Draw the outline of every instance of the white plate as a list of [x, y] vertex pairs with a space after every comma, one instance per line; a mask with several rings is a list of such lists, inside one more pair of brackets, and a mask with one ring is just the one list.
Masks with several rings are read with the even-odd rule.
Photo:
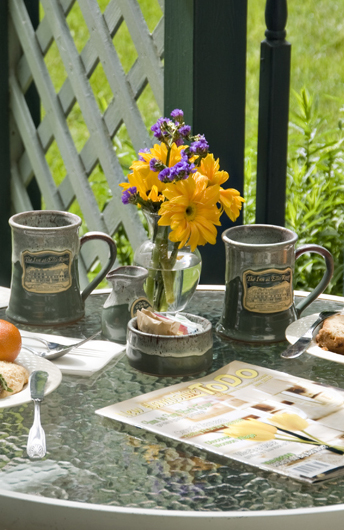
[[[58, 387], [62, 379], [62, 374], [60, 369], [51, 362], [29, 352], [22, 350], [16, 360], [17, 363], [25, 367], [30, 373], [36, 370], [45, 370], [48, 374], [48, 378], [45, 389], [45, 395], [49, 394]], [[0, 408], [14, 407], [28, 402], [31, 400], [30, 395], [29, 386], [25, 385], [22, 391], [4, 398], [0, 399]]]
[[[295, 321], [287, 327], [285, 334], [288, 341], [293, 344], [301, 337], [318, 317], [319, 313], [310, 315]], [[313, 355], [327, 360], [336, 362], [344, 364], [344, 356], [330, 351], [326, 351], [319, 347], [315, 341], [315, 337], [319, 330], [321, 325], [319, 325], [314, 332], [314, 337], [310, 345], [306, 351]]]

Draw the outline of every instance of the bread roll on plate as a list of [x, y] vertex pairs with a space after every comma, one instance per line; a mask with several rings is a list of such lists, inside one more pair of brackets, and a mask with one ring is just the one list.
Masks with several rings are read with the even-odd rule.
[[326, 351], [330, 351], [336, 353], [344, 355], [344, 314], [337, 314], [325, 320], [321, 329], [317, 335], [316, 340], [319, 347]]

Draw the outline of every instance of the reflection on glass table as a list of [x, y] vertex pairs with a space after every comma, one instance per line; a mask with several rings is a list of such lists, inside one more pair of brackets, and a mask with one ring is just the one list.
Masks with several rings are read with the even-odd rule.
[[[46, 434], [47, 454], [42, 461], [31, 462], [26, 453], [27, 435], [33, 419], [33, 408], [27, 404], [0, 411], [1, 425], [1, 459], [0, 490], [14, 500], [27, 494], [44, 497], [44, 502], [51, 507], [55, 500], [84, 503], [85, 508], [93, 504], [95, 509], [125, 508], [134, 513], [149, 509], [156, 513], [167, 509], [171, 515], [181, 510], [206, 515], [234, 512], [267, 512], [273, 510], [307, 508], [334, 506], [344, 502], [344, 477], [315, 486], [299, 483], [289, 478], [266, 472], [124, 424], [104, 419], [95, 414], [95, 410], [120, 401], [183, 381], [189, 378], [162, 378], [146, 375], [131, 368], [124, 353], [90, 377], [64, 375], [61, 385], [43, 401], [41, 416]], [[214, 333], [214, 361], [210, 371], [214, 371], [234, 360], [238, 360], [286, 372], [319, 382], [344, 388], [344, 366], [306, 354], [292, 361], [281, 359], [279, 354], [288, 345], [287, 341], [271, 344], [253, 344], [224, 340]], [[86, 316], [75, 324], [54, 329], [44, 328], [41, 332], [77, 337], [87, 336], [101, 327], [101, 308], [106, 298], [106, 294], [93, 294], [86, 304]], [[224, 292], [220, 290], [199, 291], [194, 296], [186, 311], [207, 317], [215, 327], [221, 315]], [[324, 309], [341, 309], [344, 305], [344, 299], [324, 296], [312, 303], [303, 315], [312, 314]], [[0, 508], [8, 504], [8, 499], [0, 497]], [[4, 318], [4, 310], [0, 310], [0, 318]]]

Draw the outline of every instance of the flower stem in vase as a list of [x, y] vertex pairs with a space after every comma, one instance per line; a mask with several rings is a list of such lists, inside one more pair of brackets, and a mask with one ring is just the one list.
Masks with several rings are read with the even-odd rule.
[[[162, 283], [163, 291], [165, 295], [166, 306], [166, 310], [170, 304], [171, 306], [175, 300], [174, 289], [173, 290], [174, 282], [174, 273], [173, 269], [174, 263], [172, 264], [168, 256], [168, 232], [167, 227], [160, 227], [157, 231], [157, 236], [155, 241], [156, 245], [156, 248], [158, 252], [161, 271], [162, 281], [160, 284]], [[162, 310], [161, 303], [157, 308], [158, 310]]]
[[153, 308], [159, 311], [166, 311], [171, 304], [175, 301], [174, 286], [174, 271], [170, 269], [174, 266], [176, 259], [175, 252], [169, 259], [168, 252], [168, 231], [167, 227], [159, 227], [156, 222], [152, 231], [152, 240], [154, 244], [148, 271], [148, 277], [146, 283], [146, 295], [153, 305]]
[[178, 244], [175, 244], [169, 258], [168, 255], [168, 242], [167, 244], [168, 232], [166, 228], [165, 229], [166, 244], [164, 244], [161, 255], [161, 259], [162, 273], [165, 292], [166, 299], [166, 303], [169, 305], [173, 304], [175, 300], [174, 286], [175, 274], [174, 267], [176, 262], [178, 251]]
[[159, 311], [163, 311], [167, 310], [166, 299], [164, 290], [164, 286], [162, 273], [159, 269], [159, 271], [154, 271], [154, 279], [152, 283], [153, 285], [153, 291], [152, 298], [147, 297], [153, 302], [153, 308]]
[[159, 254], [157, 249], [155, 246], [152, 253], [150, 266], [148, 269], [148, 275], [146, 283], [146, 293], [148, 300], [154, 304], [154, 300], [155, 284], [157, 277], [157, 270], [159, 267]]

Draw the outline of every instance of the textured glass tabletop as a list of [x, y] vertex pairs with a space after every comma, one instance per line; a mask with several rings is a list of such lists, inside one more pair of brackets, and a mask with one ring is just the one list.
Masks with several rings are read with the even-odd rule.
[[[64, 376], [60, 387], [45, 398], [42, 407], [42, 420], [47, 440], [47, 455], [43, 460], [30, 461], [26, 453], [27, 436], [33, 420], [33, 408], [32, 403], [0, 411], [0, 488], [8, 491], [33, 494], [49, 498], [112, 506], [159, 510], [230, 511], [274, 510], [282, 507], [287, 509], [333, 505], [344, 502], [344, 477], [316, 486], [299, 483], [291, 479], [259, 470], [153, 434], [145, 431], [99, 417], [94, 411], [107, 405], [185, 380], [181, 378], [161, 378], [145, 375], [131, 368], [124, 354], [91, 377]], [[287, 346], [286, 342], [269, 345], [256, 345], [223, 340], [214, 333], [214, 360], [211, 372], [235, 359], [291, 373], [306, 378], [344, 388], [344, 365], [326, 361], [307, 354], [292, 361], [282, 360], [278, 354]], [[100, 327], [100, 310], [107, 296], [96, 294], [87, 299], [86, 317], [75, 324], [54, 330], [45, 328], [43, 332], [85, 337]], [[215, 325], [222, 311], [223, 291], [198, 291], [187, 308], [188, 312], [205, 316]], [[303, 316], [324, 309], [340, 309], [344, 305], [338, 300], [317, 300], [305, 312]], [[0, 318], [4, 318], [4, 310], [0, 310]]]

